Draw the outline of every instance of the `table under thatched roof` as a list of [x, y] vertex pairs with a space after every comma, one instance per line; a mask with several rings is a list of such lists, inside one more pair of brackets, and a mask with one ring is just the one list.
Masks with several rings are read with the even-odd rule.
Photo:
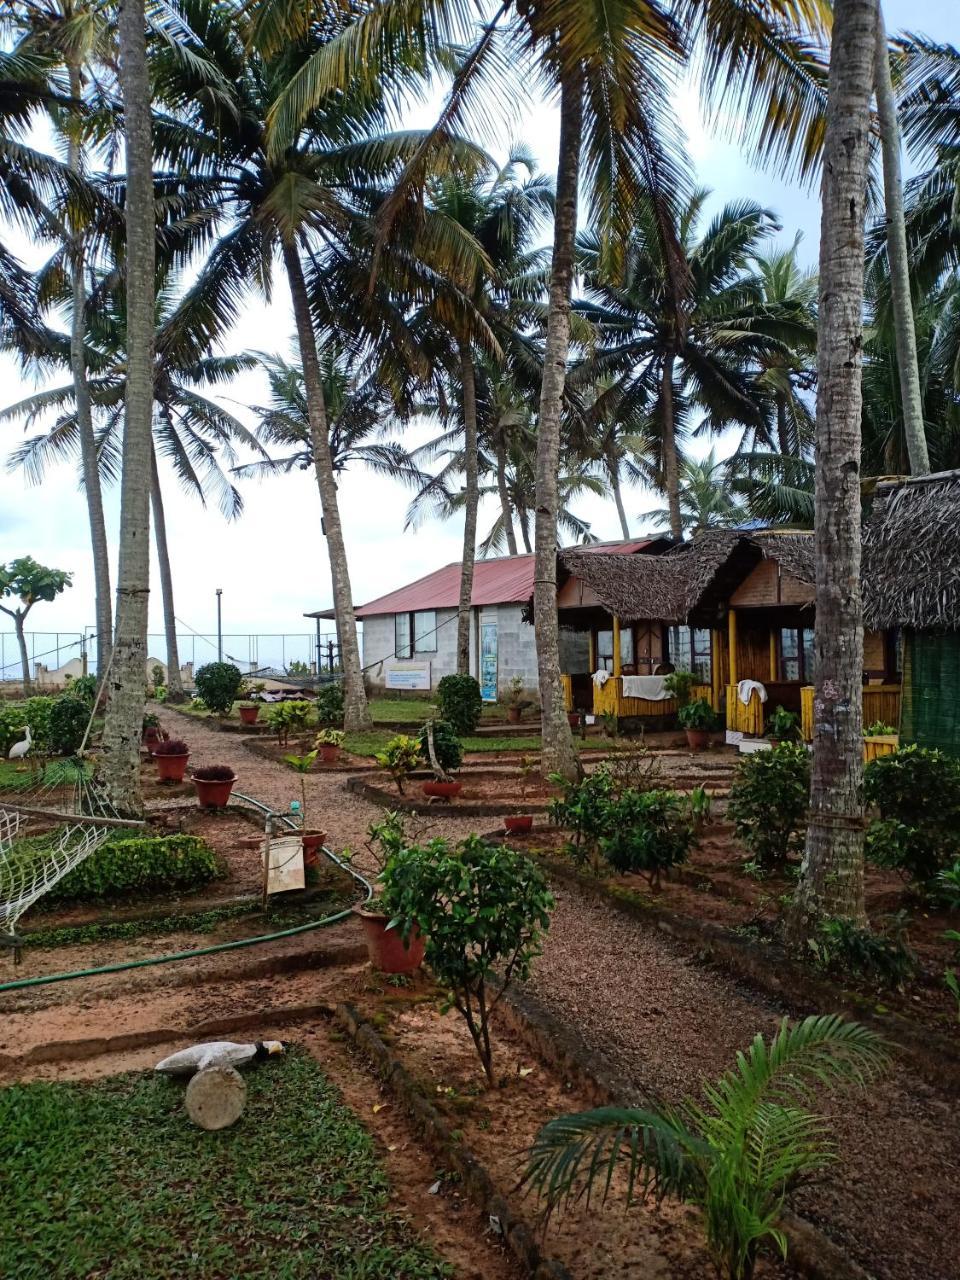
[[806, 583], [814, 583], [813, 539], [810, 533], [766, 531], [748, 534], [731, 530], [710, 530], [659, 555], [617, 555], [572, 550], [561, 554], [562, 568], [587, 583], [605, 609], [628, 622], [649, 619], [683, 623], [704, 602], [714, 587], [722, 588], [728, 575], [733, 586], [762, 558], [776, 559], [788, 573]]
[[879, 482], [872, 514], [864, 526], [862, 575], [864, 583], [865, 625], [871, 629], [906, 627], [916, 630], [960, 630], [960, 470]]

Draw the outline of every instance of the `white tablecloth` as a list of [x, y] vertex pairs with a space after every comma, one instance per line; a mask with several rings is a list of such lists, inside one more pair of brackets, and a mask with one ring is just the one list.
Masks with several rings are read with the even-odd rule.
[[674, 696], [665, 686], [666, 676], [623, 676], [622, 681], [622, 696], [652, 701], [661, 701], [668, 700]]

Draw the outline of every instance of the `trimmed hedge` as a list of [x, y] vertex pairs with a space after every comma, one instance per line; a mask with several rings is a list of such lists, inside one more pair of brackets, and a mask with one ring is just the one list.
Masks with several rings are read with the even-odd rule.
[[169, 836], [124, 838], [108, 841], [54, 886], [44, 897], [45, 902], [92, 900], [194, 890], [207, 884], [222, 874], [222, 866], [215, 853], [200, 837], [178, 834]]

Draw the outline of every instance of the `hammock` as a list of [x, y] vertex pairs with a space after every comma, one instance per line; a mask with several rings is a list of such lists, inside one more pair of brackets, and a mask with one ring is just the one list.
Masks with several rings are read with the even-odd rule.
[[35, 769], [22, 787], [16, 783], [0, 790], [0, 943], [19, 949], [15, 929], [21, 917], [42, 895], [100, 847], [114, 828], [143, 825], [122, 820], [93, 782], [90, 763], [79, 756], [42, 764], [38, 775]]

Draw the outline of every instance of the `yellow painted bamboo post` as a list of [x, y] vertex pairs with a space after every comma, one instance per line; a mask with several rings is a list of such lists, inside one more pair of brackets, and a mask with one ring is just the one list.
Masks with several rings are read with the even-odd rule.
[[711, 629], [711, 682], [713, 702], [713, 707], [716, 712], [722, 712], [723, 685], [722, 672], [720, 668], [721, 644], [720, 633], [717, 629]]
[[593, 630], [589, 631], [589, 668], [591, 676], [597, 670], [596, 654], [596, 642]]
[[775, 631], [771, 628], [769, 638], [769, 678], [771, 682], [776, 682], [777, 678], [777, 647]]
[[731, 686], [735, 686], [739, 683], [738, 678], [737, 631], [737, 615], [734, 609], [730, 608], [728, 612], [728, 636], [729, 658], [729, 682]]
[[618, 616], [614, 614], [613, 619], [613, 674], [615, 678], [619, 678], [622, 673], [620, 636], [620, 620]]

